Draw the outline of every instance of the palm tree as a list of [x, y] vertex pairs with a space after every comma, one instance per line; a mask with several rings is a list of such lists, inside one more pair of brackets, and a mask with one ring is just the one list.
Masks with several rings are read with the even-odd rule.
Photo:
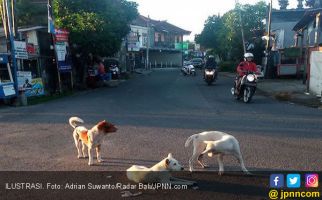
[[287, 0], [278, 0], [279, 4], [281, 10], [285, 10], [289, 4], [289, 1]]

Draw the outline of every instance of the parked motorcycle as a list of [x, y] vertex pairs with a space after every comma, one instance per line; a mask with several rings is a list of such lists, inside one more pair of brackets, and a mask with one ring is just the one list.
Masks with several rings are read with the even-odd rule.
[[257, 75], [253, 72], [248, 71], [241, 79], [240, 87], [236, 89], [236, 81], [234, 85], [234, 86], [231, 90], [232, 95], [234, 95], [237, 100], [241, 99], [242, 98], [245, 103], [249, 103], [251, 100], [256, 90], [257, 86]]
[[196, 76], [196, 72], [194, 66], [190, 64], [188, 65], [186, 65], [182, 67], [181, 71], [184, 76], [189, 75], [191, 75]]
[[209, 85], [211, 85], [215, 80], [216, 82], [217, 76], [217, 70], [214, 68], [206, 68], [204, 72], [204, 76], [205, 82]]
[[109, 69], [111, 73], [112, 77], [112, 79], [116, 80], [119, 79], [119, 75], [120, 75], [119, 69], [117, 65], [115, 65], [111, 64]]

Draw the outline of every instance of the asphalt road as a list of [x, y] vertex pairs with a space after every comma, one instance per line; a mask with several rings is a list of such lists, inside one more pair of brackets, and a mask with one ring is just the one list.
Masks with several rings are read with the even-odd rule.
[[[203, 81], [199, 72], [197, 77], [183, 77], [178, 70], [158, 70], [148, 75], [138, 75], [115, 88], [102, 88], [76, 94], [72, 96], [42, 104], [32, 106], [16, 108], [0, 108], [0, 161], [0, 171], [124, 171], [133, 164], [151, 166], [165, 157], [169, 152], [186, 167], [193, 148], [185, 148], [184, 143], [190, 135], [207, 130], [218, 130], [227, 132], [235, 136], [239, 140], [246, 167], [255, 173], [260, 174], [270, 171], [321, 171], [322, 165], [322, 110], [278, 102], [270, 98], [257, 94], [251, 103], [247, 104], [234, 100], [230, 93], [232, 82], [231, 78], [220, 76], [218, 82], [211, 86], [207, 86]], [[105, 119], [117, 125], [118, 132], [107, 137], [103, 146], [103, 157], [107, 162], [89, 167], [86, 160], [76, 158], [76, 151], [72, 137], [72, 129], [67, 122], [70, 116], [77, 116], [85, 120], [85, 126], [89, 128], [99, 121]], [[228, 177], [234, 177], [234, 173], [240, 169], [236, 160], [226, 156], [224, 162]], [[212, 167], [208, 170], [214, 171], [218, 170], [217, 160], [207, 158], [206, 162]], [[260, 175], [258, 179], [262, 186], [263, 191], [267, 185], [267, 178]], [[254, 183], [253, 179], [245, 176], [235, 175], [243, 178], [243, 184]], [[244, 199], [233, 192], [220, 195], [227, 195], [232, 199]], [[220, 183], [207, 180], [208, 176], [201, 176], [208, 185]], [[209, 190], [202, 193], [204, 195], [213, 195], [213, 191]], [[214, 177], [220, 178], [217, 173], [213, 172]], [[189, 190], [195, 195], [201, 193]], [[224, 183], [229, 185], [229, 179]]]

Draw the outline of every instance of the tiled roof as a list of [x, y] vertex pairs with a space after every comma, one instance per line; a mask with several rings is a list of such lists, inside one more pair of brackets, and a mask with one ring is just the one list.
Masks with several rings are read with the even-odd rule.
[[312, 9], [307, 11], [304, 15], [298, 22], [294, 27], [293, 30], [296, 31], [297, 31], [303, 28], [308, 25], [308, 23], [312, 22], [315, 18], [315, 15], [322, 12], [322, 9], [320, 8], [318, 9]]
[[151, 27], [153, 27], [156, 31], [163, 32], [167, 32], [175, 34], [178, 34], [189, 35], [191, 32], [180, 28], [174, 25], [169, 23], [166, 21], [161, 21], [150, 19], [141, 15], [139, 15], [131, 24], [133, 25], [147, 27], [149, 22]]

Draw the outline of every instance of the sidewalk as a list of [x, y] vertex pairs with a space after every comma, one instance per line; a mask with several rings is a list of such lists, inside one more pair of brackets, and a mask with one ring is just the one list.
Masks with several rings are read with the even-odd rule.
[[139, 69], [134, 69], [134, 72], [138, 74], [147, 75], [149, 75], [152, 71], [153, 70], [148, 70], [141, 68], [137, 68]]
[[[259, 79], [257, 87], [259, 93], [261, 93], [267, 96], [270, 96], [278, 100], [307, 106], [322, 109], [322, 104], [317, 96], [308, 94], [306, 92], [306, 85], [302, 84], [302, 80], [294, 79]], [[222, 72], [223, 75], [227, 77], [235, 77], [235, 74], [231, 73]]]
[[266, 95], [272, 96], [273, 97], [278, 100], [283, 101], [287, 101], [289, 102], [307, 106], [317, 108], [322, 108], [322, 104], [317, 96], [306, 93], [306, 85], [302, 84], [302, 80], [294, 79], [261, 79], [258, 83], [258, 89]]

